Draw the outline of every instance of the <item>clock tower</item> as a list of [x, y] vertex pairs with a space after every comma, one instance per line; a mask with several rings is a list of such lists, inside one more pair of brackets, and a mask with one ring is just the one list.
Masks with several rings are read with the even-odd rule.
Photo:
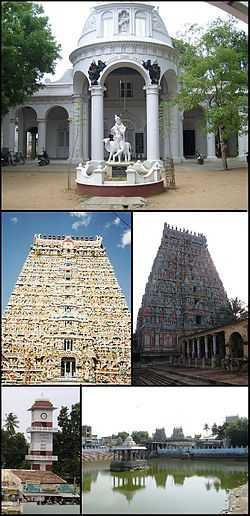
[[25, 459], [31, 462], [31, 469], [44, 471], [51, 470], [53, 462], [58, 460], [57, 456], [53, 456], [53, 433], [57, 432], [57, 428], [53, 428], [53, 410], [56, 409], [50, 401], [44, 398], [41, 398], [36, 400], [30, 409], [31, 413], [31, 427], [27, 428], [27, 432], [31, 434], [31, 442], [28, 455], [26, 455]]

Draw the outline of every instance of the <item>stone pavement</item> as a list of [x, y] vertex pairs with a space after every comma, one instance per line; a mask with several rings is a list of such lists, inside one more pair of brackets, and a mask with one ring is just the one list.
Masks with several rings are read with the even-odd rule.
[[145, 207], [146, 202], [144, 198], [138, 197], [92, 197], [92, 198], [85, 200], [81, 202], [81, 208], [92, 210], [128, 210]]

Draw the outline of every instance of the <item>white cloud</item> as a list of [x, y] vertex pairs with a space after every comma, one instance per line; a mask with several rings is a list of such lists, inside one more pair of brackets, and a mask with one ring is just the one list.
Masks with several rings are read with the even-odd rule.
[[12, 222], [15, 224], [18, 222], [18, 218], [17, 217], [13, 217], [10, 219], [11, 221]]
[[88, 226], [91, 220], [91, 215], [87, 212], [70, 212], [70, 216], [78, 218], [80, 220], [78, 220], [72, 224], [72, 229], [76, 231], [77, 231], [79, 227], [84, 226]]
[[122, 243], [118, 244], [118, 247], [124, 248], [129, 245], [131, 244], [131, 230], [129, 229], [127, 229], [123, 234], [121, 238], [121, 242]]
[[119, 225], [121, 221], [119, 217], [117, 217], [111, 222], [107, 222], [104, 227], [105, 229], [109, 229], [112, 225], [118, 226]]

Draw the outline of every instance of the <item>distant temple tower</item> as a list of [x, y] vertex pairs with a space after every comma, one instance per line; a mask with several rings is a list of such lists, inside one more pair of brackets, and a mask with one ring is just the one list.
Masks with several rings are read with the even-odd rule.
[[140, 309], [138, 314], [136, 336], [136, 348], [142, 357], [163, 356], [167, 359], [175, 356], [177, 351], [178, 335], [188, 335], [192, 332], [215, 327], [226, 323], [232, 320], [230, 305], [225, 291], [208, 250], [205, 236], [187, 231], [178, 229], [165, 224], [161, 243], [148, 280]]
[[42, 398], [36, 400], [30, 409], [31, 413], [31, 427], [27, 428], [27, 432], [31, 434], [31, 442], [29, 450], [29, 454], [25, 456], [25, 460], [30, 461], [32, 470], [39, 470], [44, 471], [51, 470], [53, 462], [58, 460], [58, 456], [53, 456], [53, 433], [57, 432], [57, 429], [53, 427], [53, 412], [56, 408], [49, 400]]
[[38, 234], [34, 236], [33, 244], [16, 283], [3, 318], [2, 331], [2, 378], [4, 383], [22, 383], [29, 384], [50, 382], [65, 383], [107, 383], [120, 384], [131, 383], [130, 371], [131, 353], [131, 319], [125, 299], [116, 279], [114, 271], [102, 243], [102, 237], [75, 237]]

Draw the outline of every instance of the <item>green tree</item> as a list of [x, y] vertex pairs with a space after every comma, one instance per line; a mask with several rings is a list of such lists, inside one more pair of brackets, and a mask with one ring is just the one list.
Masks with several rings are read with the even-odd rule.
[[244, 317], [248, 317], [248, 308], [241, 300], [236, 297], [237, 298], [232, 298], [229, 300], [230, 304], [230, 307], [234, 317], [236, 320]]
[[248, 444], [248, 419], [246, 418], [237, 418], [237, 419], [231, 422], [226, 424], [225, 433], [226, 438], [229, 439], [231, 446], [247, 446]]
[[5, 427], [8, 434], [10, 435], [14, 435], [16, 432], [16, 428], [20, 427], [19, 426], [19, 421], [17, 417], [12, 412], [8, 414], [7, 414], [5, 418], [5, 420], [4, 427]]
[[203, 431], [204, 430], [207, 434], [208, 432], [210, 427], [209, 426], [206, 422], [204, 425]]
[[80, 404], [78, 403], [71, 407], [71, 411], [66, 407], [62, 407], [59, 414], [58, 419], [59, 432], [54, 437], [54, 454], [58, 456], [58, 461], [53, 468], [55, 472], [62, 476], [66, 480], [71, 483], [75, 482], [79, 484], [80, 480], [80, 460], [81, 456], [80, 419]]
[[129, 435], [130, 434], [124, 431], [122, 432], [118, 432], [117, 437], [118, 438], [120, 437], [122, 441], [123, 442]]
[[61, 47], [56, 43], [46, 16], [41, 16], [44, 12], [42, 6], [28, 1], [19, 2], [9, 1], [4, 1], [2, 5], [2, 59], [1, 63], [2, 81], [2, 101], [1, 116], [5, 115], [11, 107], [23, 103], [26, 99], [40, 89], [42, 85], [41, 81], [45, 73], [55, 73], [56, 60], [60, 57], [59, 52]]
[[216, 436], [216, 439], [225, 439], [225, 433], [226, 423], [225, 423], [222, 425], [217, 425], [215, 422], [211, 428], [212, 434], [212, 435]]
[[25, 456], [28, 450], [28, 445], [24, 436], [22, 433], [17, 433], [11, 434], [6, 430], [1, 429], [1, 462], [2, 468], [12, 469], [24, 468], [28, 467], [25, 461]]
[[247, 36], [244, 31], [238, 31], [235, 20], [225, 21], [218, 19], [211, 23], [205, 30], [195, 25], [184, 36], [184, 40], [174, 40], [174, 44], [179, 52], [179, 59], [183, 72], [180, 77], [180, 90], [175, 99], [180, 109], [189, 111], [201, 105], [206, 105], [204, 123], [204, 130], [219, 135], [221, 155], [224, 170], [228, 167], [227, 163], [226, 144], [230, 136], [236, 132], [246, 132], [248, 112], [247, 107], [248, 80], [247, 75]]
[[149, 440], [149, 435], [147, 431], [133, 431], [132, 433], [132, 437], [136, 444], [142, 444]]

